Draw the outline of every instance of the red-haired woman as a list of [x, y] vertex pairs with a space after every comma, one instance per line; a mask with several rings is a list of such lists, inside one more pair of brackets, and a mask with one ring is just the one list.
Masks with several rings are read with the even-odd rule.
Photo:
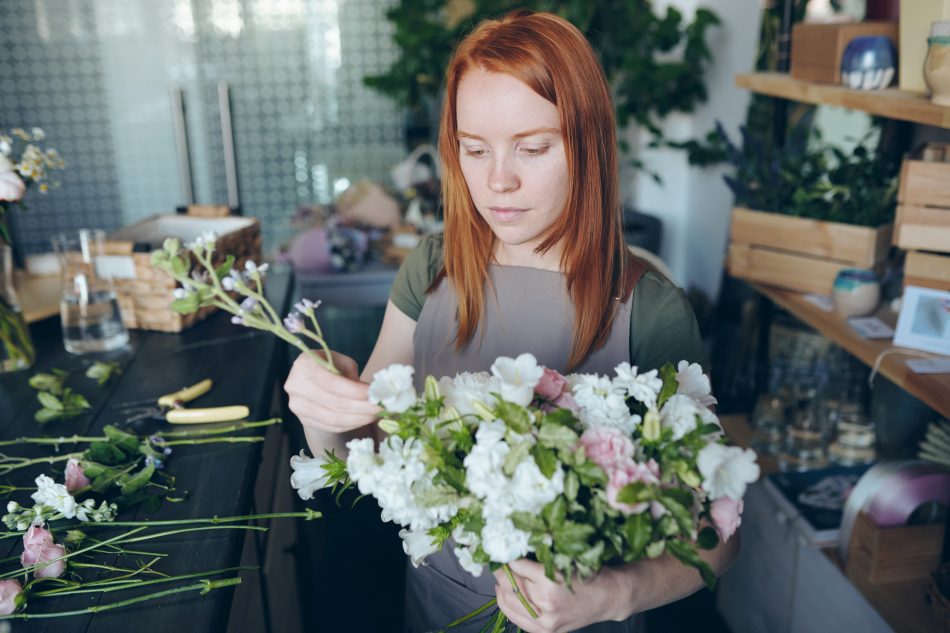
[[[394, 284], [377, 344], [361, 376], [365, 381], [392, 362], [414, 365], [416, 378], [486, 370], [497, 356], [531, 352], [541, 364], [565, 372], [610, 373], [621, 361], [649, 369], [681, 360], [707, 364], [695, 319], [682, 291], [629, 256], [623, 238], [618, 189], [617, 143], [612, 101], [604, 73], [584, 36], [565, 20], [550, 14], [515, 12], [500, 20], [484, 22], [459, 45], [448, 67], [439, 141], [443, 166], [444, 236], [428, 237], [407, 257]], [[536, 621], [526, 613], [503, 573], [471, 577], [447, 547], [407, 576], [407, 622], [412, 632], [436, 630], [494, 598], [511, 621], [526, 631], [572, 631], [600, 622], [589, 631], [632, 631], [633, 615], [686, 596], [702, 585], [696, 571], [666, 557], [605, 569], [586, 583], [575, 583], [573, 592], [547, 579], [542, 566], [526, 559], [510, 563], [520, 585], [541, 614]], [[292, 409], [300, 419], [315, 455], [332, 446], [341, 455], [346, 440], [369, 429], [379, 410], [367, 401], [367, 388], [352, 360], [337, 354], [334, 359], [344, 376], [334, 376], [302, 356], [295, 364], [286, 385]], [[721, 571], [736, 554], [737, 538], [705, 555], [715, 570]], [[485, 624], [480, 620], [470, 623], [475, 632]]]

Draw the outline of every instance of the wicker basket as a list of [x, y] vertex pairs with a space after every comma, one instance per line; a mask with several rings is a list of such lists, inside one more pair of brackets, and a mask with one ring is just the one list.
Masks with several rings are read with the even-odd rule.
[[235, 266], [243, 266], [247, 259], [259, 261], [261, 253], [261, 233], [259, 220], [255, 218], [233, 217], [212, 218], [183, 215], [159, 215], [122, 229], [107, 238], [105, 250], [108, 255], [100, 265], [106, 265], [115, 282], [121, 312], [125, 327], [170, 332], [178, 332], [203, 319], [214, 311], [215, 307], [205, 307], [195, 313], [184, 315], [172, 311], [169, 307], [177, 283], [164, 272], [153, 268], [151, 264], [151, 251], [161, 248], [165, 238], [176, 237], [184, 243], [193, 240], [206, 231], [213, 231], [218, 235], [216, 251], [222, 254], [218, 259], [223, 261], [226, 254], [235, 255]]
[[927, 587], [936, 626], [936, 630], [945, 633], [950, 633], [950, 563], [944, 563], [931, 573], [930, 579]]

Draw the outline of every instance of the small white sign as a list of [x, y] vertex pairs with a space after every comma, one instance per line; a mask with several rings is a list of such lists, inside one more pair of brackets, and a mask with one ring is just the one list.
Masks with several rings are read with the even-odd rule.
[[950, 359], [909, 359], [906, 364], [914, 373], [927, 374], [950, 373]]
[[892, 328], [877, 317], [854, 317], [847, 320], [849, 324], [861, 337], [868, 339], [891, 339], [894, 335], [894, 331]]

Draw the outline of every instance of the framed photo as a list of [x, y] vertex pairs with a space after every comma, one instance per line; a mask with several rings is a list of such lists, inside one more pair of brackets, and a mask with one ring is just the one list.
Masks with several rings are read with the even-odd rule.
[[950, 355], [950, 292], [914, 286], [906, 286], [894, 341], [895, 345], [941, 354]]

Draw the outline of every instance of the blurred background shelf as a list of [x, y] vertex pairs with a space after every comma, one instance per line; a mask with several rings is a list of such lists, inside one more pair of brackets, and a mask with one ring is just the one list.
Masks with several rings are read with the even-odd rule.
[[27, 323], [33, 323], [59, 314], [59, 303], [61, 291], [61, 281], [59, 275], [47, 276], [33, 276], [18, 272], [15, 279], [15, 286], [23, 314]]

